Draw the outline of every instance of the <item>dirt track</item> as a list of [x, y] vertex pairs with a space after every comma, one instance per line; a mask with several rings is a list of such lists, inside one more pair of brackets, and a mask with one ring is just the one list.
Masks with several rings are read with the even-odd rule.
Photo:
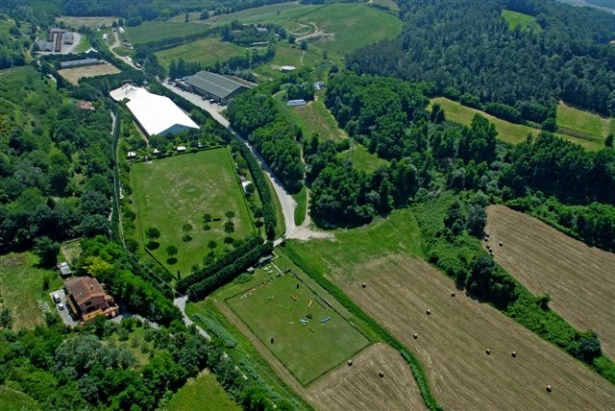
[[[352, 366], [343, 364], [317, 381], [309, 387], [307, 396], [310, 403], [318, 409], [327, 410], [357, 410], [373, 411], [380, 410], [384, 411], [393, 410], [427, 410], [415, 381], [408, 366], [399, 353], [389, 346], [384, 344], [376, 344], [369, 347], [354, 357]], [[384, 372], [384, 378], [378, 376], [379, 370]]]
[[[488, 210], [488, 223], [486, 230], [490, 235], [490, 243], [494, 249], [494, 259], [520, 281], [533, 293], [538, 295], [549, 294], [552, 298], [549, 306], [571, 324], [581, 330], [592, 329], [598, 334], [603, 350], [611, 359], [615, 359], [615, 254], [589, 247], [582, 243], [567, 236], [537, 219], [502, 206], [490, 206]], [[502, 240], [503, 247], [497, 245]]]
[[[450, 410], [615, 410], [615, 388], [591, 370], [556, 347], [548, 343], [493, 308], [470, 299], [458, 290], [453, 298], [450, 293], [455, 290], [453, 281], [423, 261], [402, 256], [387, 256], [337, 274], [333, 280], [365, 311], [388, 329], [418, 356], [426, 372], [433, 393], [444, 408]], [[546, 393], [546, 385], [553, 385], [553, 392]], [[514, 349], [518, 355], [515, 359], [511, 354]], [[362, 282], [367, 282], [367, 288], [360, 287]], [[491, 349], [491, 354], [487, 356], [486, 349]], [[426, 314], [427, 309], [431, 309], [431, 315]], [[418, 339], [412, 337], [416, 331]]]

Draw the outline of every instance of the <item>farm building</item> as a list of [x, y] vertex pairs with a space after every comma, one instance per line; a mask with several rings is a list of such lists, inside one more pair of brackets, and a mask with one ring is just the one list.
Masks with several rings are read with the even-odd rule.
[[200, 71], [192, 76], [185, 77], [183, 80], [186, 84], [192, 87], [195, 92], [208, 98], [214, 99], [224, 105], [232, 98], [235, 97], [249, 89], [247, 85], [238, 82], [229, 78], [213, 73], [205, 71]]
[[167, 97], [153, 94], [143, 88], [137, 87], [128, 84], [110, 92], [111, 97], [116, 101], [129, 100], [127, 106], [141, 127], [149, 136], [154, 135], [174, 135], [182, 131], [194, 129], [199, 129], [198, 125]]
[[60, 62], [60, 68], [63, 69], [88, 66], [102, 64], [103, 62], [104, 61], [94, 58], [87, 58], [89, 59], [84, 59], [68, 61]]

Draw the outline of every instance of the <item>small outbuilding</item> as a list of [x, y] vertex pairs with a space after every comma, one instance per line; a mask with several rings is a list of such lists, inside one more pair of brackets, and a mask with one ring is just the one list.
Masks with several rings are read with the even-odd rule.
[[62, 262], [58, 264], [57, 267], [60, 271], [62, 277], [67, 277], [72, 275], [72, 271], [69, 266], [67, 262]]

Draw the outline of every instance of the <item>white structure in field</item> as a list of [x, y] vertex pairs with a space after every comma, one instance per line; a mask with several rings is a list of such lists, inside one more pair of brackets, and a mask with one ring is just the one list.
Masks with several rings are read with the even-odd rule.
[[174, 135], [182, 131], [199, 128], [199, 126], [175, 104], [172, 100], [167, 97], [153, 94], [142, 88], [128, 84], [110, 92], [111, 97], [116, 101], [129, 100], [126, 105], [138, 122], [143, 130], [150, 136], [155, 134], [161, 136], [170, 134]]

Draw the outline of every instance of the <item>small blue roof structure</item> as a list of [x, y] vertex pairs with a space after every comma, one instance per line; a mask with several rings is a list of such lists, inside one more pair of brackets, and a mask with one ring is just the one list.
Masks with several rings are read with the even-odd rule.
[[306, 101], [303, 99], [299, 99], [295, 100], [289, 100], [287, 103], [287, 105], [292, 107], [297, 106], [301, 106], [306, 105]]

